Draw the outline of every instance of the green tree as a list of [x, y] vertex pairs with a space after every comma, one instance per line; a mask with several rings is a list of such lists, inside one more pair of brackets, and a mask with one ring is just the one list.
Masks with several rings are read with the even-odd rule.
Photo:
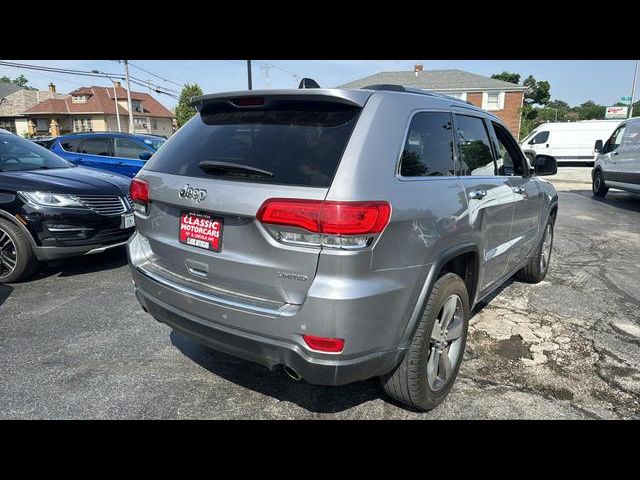
[[203, 94], [201, 87], [195, 83], [191, 84], [187, 83], [182, 89], [178, 103], [175, 108], [176, 119], [179, 128], [180, 127], [185, 124], [192, 116], [196, 114], [196, 110], [190, 103], [191, 98]]
[[504, 71], [502, 72], [497, 74], [493, 74], [491, 77], [492, 79], [496, 79], [516, 84], [520, 84], [520, 78], [521, 78], [520, 74]]
[[28, 79], [22, 73], [21, 75], [12, 79], [7, 76], [4, 76], [0, 77], [0, 82], [3, 83], [11, 83], [19, 86], [29, 90], [36, 90], [36, 88], [28, 86]]
[[573, 109], [579, 114], [580, 121], [581, 120], [600, 119], [604, 119], [606, 108], [606, 106], [600, 105], [590, 100]]
[[527, 105], [546, 105], [551, 99], [549, 82], [545, 81], [537, 81], [533, 76], [529, 75], [522, 83], [523, 86], [527, 87], [524, 97], [524, 103]]

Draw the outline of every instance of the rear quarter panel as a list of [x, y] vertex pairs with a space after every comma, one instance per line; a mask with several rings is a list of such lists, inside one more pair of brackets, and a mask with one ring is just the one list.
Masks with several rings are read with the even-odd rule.
[[[349, 262], [349, 271], [345, 272], [335, 257], [343, 256], [345, 252], [323, 250], [320, 256], [317, 279], [326, 273], [354, 279], [369, 277], [377, 284], [384, 282], [397, 287], [398, 293], [394, 298], [392, 313], [383, 324], [376, 323], [376, 330], [370, 328], [369, 335], [377, 337], [379, 342], [391, 342], [397, 346], [402, 340], [417, 300], [429, 273], [439, 255], [454, 246], [469, 242], [479, 244], [482, 240], [474, 231], [469, 222], [466, 197], [459, 177], [426, 177], [418, 179], [401, 179], [397, 174], [400, 157], [412, 114], [421, 111], [451, 111], [451, 101], [421, 95], [380, 93], [376, 92], [366, 104], [327, 195], [327, 200], [387, 200], [393, 205], [390, 223], [370, 251], [359, 255], [367, 255], [366, 259], [356, 262]], [[366, 328], [367, 320], [375, 318], [386, 305], [373, 305], [362, 317], [362, 328]]]

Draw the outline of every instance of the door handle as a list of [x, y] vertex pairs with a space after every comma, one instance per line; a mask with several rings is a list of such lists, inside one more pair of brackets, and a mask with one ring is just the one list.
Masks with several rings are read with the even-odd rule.
[[616, 151], [611, 154], [614, 156], [620, 155], [619, 154], [619, 152]]
[[514, 187], [513, 186], [513, 191], [517, 194], [522, 194], [526, 193], [526, 189], [522, 187], [518, 186]]
[[470, 199], [481, 199], [487, 196], [488, 192], [485, 190], [477, 190], [470, 193], [469, 196]]
[[85, 161], [81, 158], [75, 158], [74, 161], [81, 163], [82, 163]]

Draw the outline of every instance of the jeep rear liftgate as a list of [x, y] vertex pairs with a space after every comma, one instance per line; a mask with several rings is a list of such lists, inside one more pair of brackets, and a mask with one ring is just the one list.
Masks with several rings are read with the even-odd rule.
[[358, 92], [354, 99], [315, 93], [306, 95], [284, 95], [205, 97], [195, 101], [199, 111], [182, 129], [181, 134], [171, 138], [149, 162], [136, 180], [136, 189], [146, 189], [148, 198], [134, 198], [138, 206], [138, 230], [148, 241], [150, 262], [156, 267], [180, 276], [190, 285], [215, 288], [243, 298], [249, 303], [271, 302], [301, 304], [314, 278], [322, 242], [307, 242], [309, 234], [318, 234], [317, 225], [306, 225], [298, 220], [308, 214], [295, 207], [277, 211], [266, 222], [255, 219], [261, 206], [271, 199], [296, 199], [304, 202], [324, 200], [363, 104], [371, 92]]

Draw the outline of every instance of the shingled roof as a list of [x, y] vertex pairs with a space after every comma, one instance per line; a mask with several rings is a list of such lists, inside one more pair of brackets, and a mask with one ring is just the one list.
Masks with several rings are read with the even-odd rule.
[[6, 82], [0, 82], [0, 99], [1, 99], [23, 88], [15, 84]]
[[464, 91], [493, 90], [502, 90], [513, 91], [526, 90], [523, 86], [456, 69], [447, 70], [427, 70], [418, 72], [417, 77], [414, 71], [400, 71], [380, 72], [358, 80], [337, 87], [344, 89], [355, 89], [378, 84], [394, 84], [408, 87], [439, 91], [455, 90]]
[[[90, 87], [82, 87], [69, 93], [71, 96], [88, 95], [86, 102], [80, 103], [74, 103], [70, 97], [63, 99], [50, 99], [42, 102], [26, 110], [25, 114], [78, 114], [87, 113], [116, 115], [116, 108], [114, 98], [113, 87], [104, 87], [92, 86]], [[144, 112], [133, 112], [133, 116], [143, 116], [172, 118], [176, 116], [148, 93], [131, 91], [131, 100], [140, 100]], [[116, 91], [118, 101], [126, 100], [127, 96], [126, 89], [117, 86]], [[118, 112], [123, 115], [128, 115], [127, 110], [119, 105]]]

